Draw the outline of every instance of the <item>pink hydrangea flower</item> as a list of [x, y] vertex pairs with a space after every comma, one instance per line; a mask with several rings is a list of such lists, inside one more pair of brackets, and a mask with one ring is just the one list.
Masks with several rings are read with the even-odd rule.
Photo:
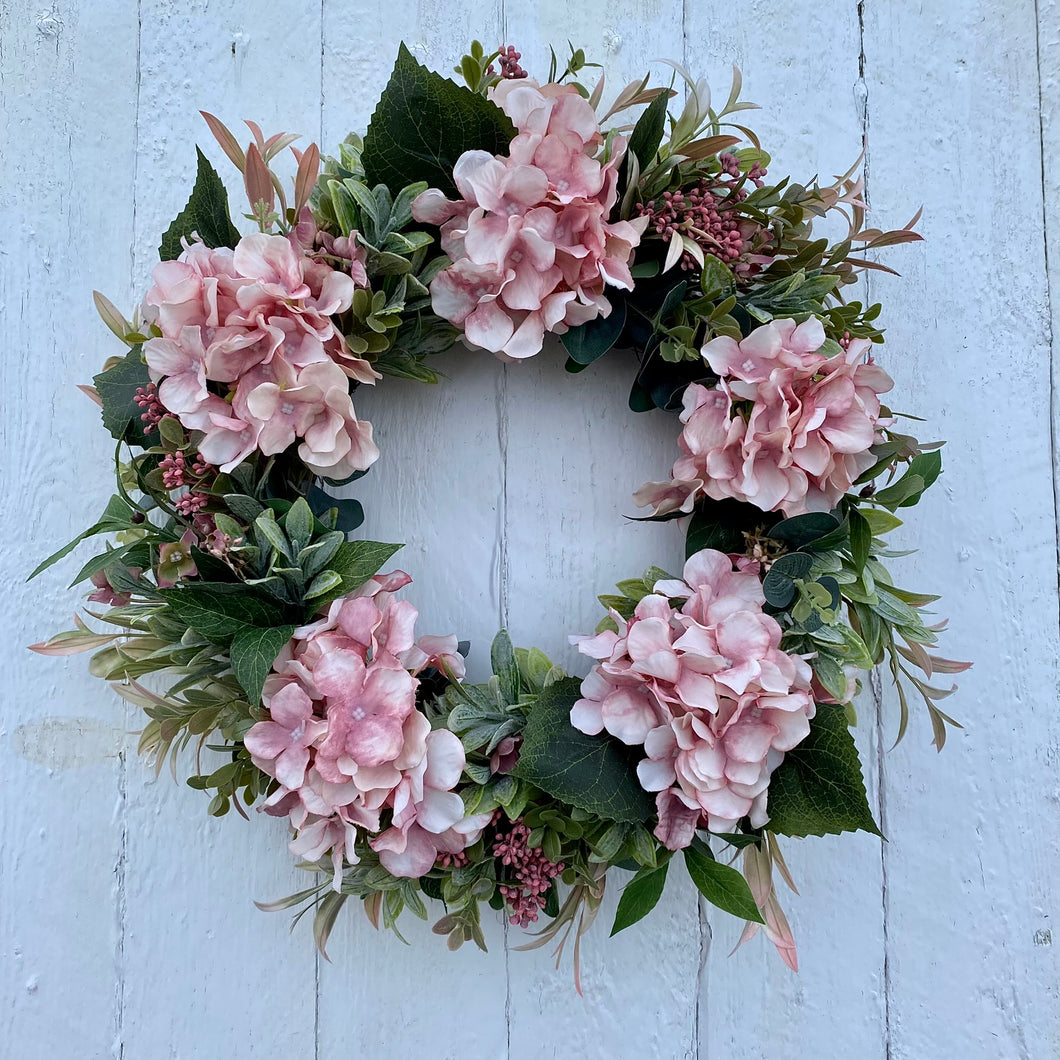
[[686, 847], [700, 826], [717, 832], [730, 831], [746, 815], [757, 828], [768, 820], [766, 805], [769, 777], [785, 754], [807, 735], [814, 710], [810, 668], [803, 658], [782, 652], [780, 624], [766, 614], [757, 565], [745, 562], [736, 570], [729, 556], [705, 549], [687, 560], [683, 580], [660, 581], [637, 605], [629, 622], [612, 612], [618, 631], [571, 639], [583, 653], [598, 661], [582, 684], [582, 697], [571, 710], [571, 723], [582, 732], [595, 734], [605, 730], [628, 745], [643, 745], [646, 756], [637, 769], [643, 788], [657, 793], [658, 837], [670, 850]]
[[503, 81], [493, 89], [493, 99], [511, 118], [519, 131], [505, 159], [480, 151], [465, 152], [456, 163], [453, 176], [462, 199], [452, 202], [436, 189], [427, 190], [412, 203], [415, 219], [441, 227], [443, 249], [454, 262], [430, 284], [434, 311], [463, 329], [466, 340], [507, 360], [519, 360], [540, 352], [546, 332], [557, 334], [612, 311], [604, 292], [606, 285], [632, 290], [629, 262], [649, 219], [608, 223], [607, 219], [616, 201], [618, 173], [626, 145], [621, 136], [613, 139], [610, 157], [602, 164], [596, 157], [603, 140], [593, 109], [572, 87], [523, 80]]
[[681, 419], [684, 426], [678, 443], [683, 454], [674, 464], [671, 481], [644, 484], [634, 495], [638, 506], [651, 506], [657, 515], [675, 511], [690, 512], [701, 495], [717, 500], [731, 498], [752, 503], [764, 511], [782, 511], [789, 517], [812, 511], [829, 511], [875, 461], [869, 450], [890, 421], [882, 417], [879, 395], [890, 390], [894, 383], [883, 369], [863, 359], [871, 344], [868, 340], [852, 339], [845, 350], [830, 358], [819, 351], [826, 338], [821, 322], [814, 317], [797, 326], [792, 320], [771, 320], [740, 342], [718, 336], [703, 347], [703, 357], [720, 379], [713, 389], [692, 383], [685, 391]]
[[350, 307], [356, 284], [365, 280], [363, 265], [355, 258], [350, 261], [351, 275], [311, 258], [295, 234], [288, 238], [260, 233], [243, 237], [233, 250], [190, 243], [177, 260], [160, 263], [153, 272], [154, 283], [146, 297], [146, 309], [163, 335], [144, 344], [145, 357], [161, 405], [190, 429], [205, 432], [200, 452], [226, 473], [256, 450], [270, 456], [301, 440], [299, 455], [314, 473], [338, 478], [368, 467], [378, 456], [369, 423], [357, 420], [349, 391], [350, 380], [369, 384], [379, 377], [366, 361], [351, 354], [332, 317]]
[[[298, 629], [276, 659], [263, 691], [263, 704], [269, 716], [249, 729], [244, 741], [256, 765], [279, 783], [264, 807], [271, 814], [288, 816], [297, 834], [290, 849], [299, 856], [315, 861], [330, 852], [339, 885], [343, 860], [355, 863], [358, 837], [368, 835], [383, 864], [394, 874], [419, 876], [432, 866], [439, 852], [457, 853], [475, 841], [487, 821], [465, 817], [462, 801], [455, 791], [464, 767], [464, 752], [458, 737], [447, 731], [432, 732], [429, 720], [415, 706], [419, 669], [456, 650], [456, 637], [415, 639], [416, 609], [406, 601], [395, 600], [393, 593], [411, 580], [403, 571], [374, 577], [357, 591], [334, 601], [321, 619]], [[380, 834], [382, 813], [390, 812], [389, 826]]]

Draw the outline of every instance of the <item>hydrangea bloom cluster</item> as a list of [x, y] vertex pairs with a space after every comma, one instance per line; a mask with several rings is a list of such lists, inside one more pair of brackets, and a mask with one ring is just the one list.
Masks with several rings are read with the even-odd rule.
[[638, 604], [629, 622], [612, 612], [619, 631], [572, 639], [582, 653], [598, 661], [582, 684], [582, 697], [570, 711], [573, 726], [593, 735], [605, 730], [628, 745], [643, 745], [646, 756], [637, 769], [643, 788], [657, 793], [658, 825], [655, 836], [671, 850], [688, 846], [698, 827], [728, 833], [746, 815], [757, 828], [767, 823], [766, 796], [770, 776], [785, 754], [807, 735], [815, 704], [810, 691], [812, 672], [804, 659], [781, 651], [781, 626], [762, 610], [764, 599], [756, 563], [743, 559], [735, 570], [729, 555], [705, 549], [688, 559], [681, 580], [660, 581]]
[[[429, 721], [416, 707], [417, 673], [428, 665], [443, 665], [458, 678], [464, 675], [455, 637], [413, 637], [417, 611], [409, 602], [392, 600], [392, 593], [412, 580], [403, 571], [375, 577], [354, 593], [333, 602], [325, 618], [299, 629], [278, 657], [262, 694], [270, 719], [255, 723], [244, 739], [255, 764], [281, 785], [265, 804], [273, 815], [288, 815], [297, 835], [290, 847], [295, 854], [314, 861], [330, 851], [339, 884], [343, 859], [355, 864], [358, 830], [374, 835], [371, 842], [385, 868], [396, 876], [419, 877], [431, 868], [440, 852], [457, 853], [477, 839], [489, 816], [465, 818], [462, 800], [454, 791], [466, 761], [460, 740], [447, 730], [432, 731]], [[389, 826], [382, 829], [384, 812], [389, 814]]]
[[602, 164], [596, 157], [603, 140], [594, 110], [572, 85], [540, 84], [530, 79], [503, 80], [493, 88], [493, 98], [519, 129], [506, 158], [479, 150], [464, 152], [454, 168], [454, 179], [462, 198], [454, 202], [435, 189], [423, 193], [412, 205], [417, 221], [441, 226], [442, 248], [453, 261], [431, 284], [433, 311], [461, 328], [468, 342], [512, 361], [540, 353], [545, 332], [559, 333], [611, 312], [604, 285], [633, 290], [629, 262], [649, 218], [607, 223], [617, 199], [617, 182], [626, 142], [619, 136], [612, 140], [610, 157]]
[[203, 458], [227, 472], [255, 451], [268, 455], [278, 454], [300, 439], [299, 457], [313, 473], [339, 479], [370, 466], [378, 456], [370, 424], [356, 419], [348, 381], [373, 382], [377, 375], [366, 362], [350, 353], [331, 316], [349, 308], [358, 278], [365, 281], [363, 266], [354, 260], [353, 274], [335, 270], [307, 256], [296, 242], [278, 235], [254, 234], [241, 238], [234, 250], [190, 243], [178, 259], [156, 265], [145, 308], [163, 335], [145, 342], [144, 355], [158, 393], [143, 394], [144, 423], [154, 423], [155, 403], [176, 416], [186, 428], [206, 433], [198, 448]]
[[685, 426], [678, 442], [683, 454], [674, 464], [671, 481], [644, 484], [635, 495], [636, 503], [662, 514], [677, 510], [690, 512], [700, 495], [717, 500], [732, 498], [753, 504], [764, 511], [782, 511], [789, 517], [812, 511], [829, 511], [876, 460], [869, 450], [878, 437], [878, 429], [891, 421], [881, 418], [880, 396], [894, 385], [889, 375], [875, 364], [863, 362], [871, 342], [854, 338], [832, 358], [820, 352], [826, 338], [821, 320], [812, 318], [797, 326], [792, 319], [776, 320], [760, 327], [740, 342], [722, 335], [705, 344], [701, 354], [720, 380], [715, 388], [692, 384], [685, 391], [681, 419]]

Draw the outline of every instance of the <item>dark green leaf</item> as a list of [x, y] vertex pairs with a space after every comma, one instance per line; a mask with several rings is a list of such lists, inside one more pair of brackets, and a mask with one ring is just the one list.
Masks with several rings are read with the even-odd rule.
[[636, 822], [646, 821], [655, 812], [654, 801], [641, 787], [636, 776], [636, 753], [607, 735], [589, 736], [574, 729], [570, 722], [570, 709], [580, 697], [580, 680], [568, 678], [549, 686], [537, 699], [528, 718], [519, 762], [513, 771], [514, 775], [533, 784], [555, 798], [606, 820]]
[[136, 390], [140, 387], [146, 387], [150, 380], [146, 364], [143, 360], [141, 347], [136, 346], [118, 363], [106, 371], [95, 376], [92, 381], [100, 397], [103, 408], [102, 416], [104, 425], [114, 438], [144, 448], [148, 446], [141, 418], [142, 410], [134, 401]]
[[802, 515], [782, 520], [770, 529], [768, 537], [783, 542], [793, 549], [801, 548], [836, 530], [840, 524], [839, 520], [829, 513], [819, 512], [810, 512]]
[[328, 563], [328, 568], [338, 573], [342, 579], [342, 584], [329, 592], [319, 602], [319, 607], [323, 608], [326, 604], [340, 596], [348, 594], [361, 586], [377, 573], [380, 569], [403, 545], [368, 541], [355, 541], [342, 544]]
[[392, 75], [374, 112], [364, 140], [362, 159], [368, 185], [385, 184], [395, 196], [408, 185], [421, 180], [453, 197], [458, 197], [453, 175], [454, 164], [465, 151], [476, 149], [505, 156], [517, 131], [503, 111], [486, 98], [420, 65], [405, 46], [401, 44]]
[[655, 158], [664, 135], [667, 110], [669, 100], [667, 92], [660, 92], [640, 116], [630, 137], [628, 150], [638, 159], [641, 172], [645, 172]]
[[857, 570], [863, 570], [868, 560], [871, 551], [872, 537], [871, 529], [863, 514], [855, 507], [851, 507], [848, 515], [851, 550], [852, 557]]
[[279, 627], [261, 628], [247, 627], [240, 630], [233, 638], [230, 651], [231, 666], [237, 680], [247, 694], [248, 700], [252, 706], [260, 702], [263, 685], [278, 654], [291, 638], [295, 625], [287, 625]]
[[842, 706], [819, 704], [808, 736], [786, 756], [771, 778], [768, 797], [769, 830], [781, 835], [796, 836], [836, 834], [847, 831], [864, 830], [881, 836], [867, 800], [858, 753]]
[[918, 454], [910, 463], [908, 474], [919, 476], [923, 482], [923, 486], [919, 494], [911, 495], [900, 503], [898, 507], [907, 507], [916, 504], [920, 497], [921, 493], [927, 489], [935, 482], [942, 470], [941, 452], [937, 450]]
[[611, 932], [611, 937], [645, 917], [657, 904], [663, 893], [669, 862], [665, 861], [659, 867], [652, 869], [642, 869], [628, 883], [622, 892]]
[[804, 578], [810, 571], [813, 561], [811, 556], [806, 553], [795, 552], [786, 554], [775, 561], [763, 581], [763, 591], [766, 601], [774, 607], [785, 608], [794, 600], [797, 590], [793, 579]]
[[706, 900], [717, 907], [742, 919], [759, 923], [764, 922], [746, 880], [735, 868], [717, 862], [710, 853], [709, 848], [700, 840], [696, 839], [684, 852], [685, 864], [696, 887]]
[[165, 590], [160, 593], [176, 617], [213, 644], [228, 646], [237, 633], [248, 627], [271, 627], [283, 625], [287, 617], [282, 606], [277, 600], [241, 583], [189, 584], [177, 588]]
[[192, 193], [185, 208], [173, 221], [163, 237], [159, 250], [160, 260], [165, 261], [177, 258], [182, 252], [181, 237], [190, 238], [196, 231], [207, 247], [235, 247], [240, 237], [230, 218], [226, 190], [219, 176], [201, 150], [197, 148], [197, 173]]
[[704, 549], [712, 549], [726, 553], [743, 551], [744, 546], [743, 531], [752, 528], [756, 521], [763, 519], [763, 514], [751, 505], [733, 500], [717, 501], [702, 501], [696, 508], [689, 523], [686, 535], [686, 557]]
[[626, 302], [622, 300], [614, 300], [611, 313], [606, 317], [598, 317], [586, 323], [571, 329], [562, 336], [562, 342], [571, 359], [581, 366], [590, 364], [612, 348], [619, 339], [626, 320]]
[[341, 499], [332, 497], [316, 485], [311, 485], [307, 495], [307, 500], [313, 512], [319, 517], [333, 509], [337, 510], [338, 516], [335, 528], [343, 533], [347, 533], [358, 528], [364, 522], [364, 510], [360, 502], [354, 499]]

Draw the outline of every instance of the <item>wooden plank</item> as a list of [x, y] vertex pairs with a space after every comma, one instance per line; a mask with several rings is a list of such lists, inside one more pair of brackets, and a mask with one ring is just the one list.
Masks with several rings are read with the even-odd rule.
[[[174, 782], [166, 771], [156, 782], [147, 764], [137, 762], [129, 781], [126, 964], [125, 1056], [193, 1056], [300, 1055], [313, 1038], [315, 1021], [315, 956], [311, 933], [305, 924], [291, 937], [286, 914], [264, 914], [254, 907], [251, 899], [272, 900], [306, 885], [306, 876], [292, 866], [284, 823], [254, 814], [249, 824], [234, 814], [218, 821], [207, 816], [204, 796]], [[251, 136], [240, 120], [257, 119], [267, 131], [289, 130], [315, 140], [319, 133], [320, 14], [301, 5], [262, 5], [244, 0], [225, 5], [175, 5], [157, 0], [141, 3], [140, 70], [135, 254], [137, 293], [145, 291], [161, 234], [184, 204], [194, 179], [196, 143], [202, 146], [231, 191], [231, 208], [238, 227], [248, 232], [240, 176], [218, 148], [197, 111], [201, 108], [217, 114], [247, 143]]]
[[[121, 296], [127, 291], [132, 219], [136, 30], [136, 3], [122, 0], [98, 4], [90, 14], [74, 5], [44, 5], [18, 1], [0, 5], [0, 163], [0, 322], [6, 341], [0, 376], [7, 399], [1, 429], [5, 502], [0, 508], [8, 680], [0, 730], [0, 762], [5, 784], [0, 834], [0, 1057], [64, 1055], [76, 1041], [81, 1056], [110, 1056], [121, 1032], [123, 819], [123, 711], [120, 701], [86, 675], [86, 658], [50, 659], [30, 654], [24, 646], [68, 627], [77, 600], [64, 588], [90, 553], [83, 550], [29, 585], [25, 579], [36, 563], [95, 519], [109, 494], [111, 444], [100, 429], [97, 410], [74, 388], [102, 366], [109, 334], [95, 317], [90, 291], [97, 285]], [[85, 109], [82, 102], [114, 92], [111, 107]], [[97, 225], [101, 202], [109, 223]]]
[[[907, 742], [885, 757], [890, 1045], [893, 1056], [1054, 1056], [1059, 1045], [1058, 952], [1052, 941], [1060, 829], [1056, 811], [1056, 749], [1058, 744], [1056, 543], [1049, 399], [1049, 327], [1044, 253], [1035, 3], [954, 1], [943, 12], [928, 5], [865, 5], [865, 57], [869, 112], [870, 200], [882, 220], [902, 221], [914, 198], [925, 204], [923, 231], [927, 241], [896, 254], [904, 279], [887, 286], [888, 345], [903, 409], [929, 418], [928, 434], [949, 439], [944, 477], [915, 513], [901, 544], [924, 551], [902, 562], [904, 583], [945, 594], [937, 610], [953, 619], [943, 654], [977, 661], [948, 707], [965, 725], [936, 757], [923, 714], [912, 722]], [[1042, 45], [1055, 58], [1055, 6], [1043, 10]], [[1047, 165], [1055, 182], [1055, 150]]]
[[[763, 1058], [787, 1055], [872, 1058], [884, 1056], [883, 939], [881, 848], [878, 838], [860, 834], [786, 841], [783, 848], [801, 894], [792, 896], [778, 880], [782, 900], [798, 943], [800, 972], [790, 973], [761, 934], [729, 958], [741, 927], [726, 915], [711, 913], [713, 937], [701, 1019], [701, 1056]], [[738, 116], [758, 134], [772, 158], [769, 180], [789, 175], [803, 183], [818, 173], [823, 183], [848, 169], [862, 149], [862, 128], [858, 80], [859, 30], [856, 5], [824, 5], [802, 0], [779, 7], [754, 0], [686, 5], [686, 63], [695, 75], [708, 74], [716, 101], [725, 102], [733, 63], [743, 72], [744, 96], [762, 107]], [[876, 749], [871, 695], [858, 704], [862, 722], [859, 743], [873, 798]], [[841, 938], [833, 928], [840, 916], [844, 926]], [[748, 1019], [748, 999], [753, 997], [754, 1018]], [[824, 225], [825, 234], [839, 234]], [[857, 909], [856, 917], [841, 911]]]
[[[638, 576], [653, 564], [677, 572], [682, 564], [683, 536], [675, 524], [635, 523], [625, 518], [639, 514], [630, 495], [643, 481], [664, 477], [676, 454], [677, 419], [661, 412], [639, 415], [629, 410], [627, 401], [636, 363], [632, 353], [612, 353], [577, 376], [564, 372], [565, 354], [559, 342], [550, 339], [542, 353], [528, 362], [506, 366], [506, 546], [509, 572], [505, 610], [515, 643], [538, 646], [572, 673], [585, 674], [588, 662], [566, 643], [568, 634], [591, 632], [602, 615], [596, 594], [612, 592], [616, 580]], [[703, 955], [700, 919], [694, 888], [677, 865], [661, 902], [648, 920], [609, 940], [617, 899], [628, 874], [615, 872], [604, 906], [582, 945], [583, 999], [573, 991], [570, 944], [558, 972], [548, 949], [511, 953], [511, 1060], [572, 1055], [630, 1057], [695, 1055], [697, 977]], [[606, 100], [650, 69], [650, 61], [663, 56], [680, 60], [682, 4], [668, 0], [622, 0], [604, 5], [574, 5], [552, 0], [506, 11], [507, 41], [523, 53], [522, 65], [545, 81], [551, 43], [563, 67], [570, 43], [604, 66]], [[526, 941], [528, 934], [510, 928], [509, 948]], [[656, 75], [668, 82], [670, 71], [655, 64]], [[599, 72], [589, 69], [582, 80], [594, 84]]]
[[[376, 539], [406, 542], [392, 563], [413, 575], [414, 583], [402, 594], [420, 608], [419, 632], [456, 633], [473, 641], [468, 671], [477, 680], [489, 674], [489, 643], [499, 624], [501, 534], [500, 371], [459, 347], [434, 362], [444, 376], [436, 387], [388, 378], [355, 394], [358, 414], [372, 421], [383, 456], [368, 476], [345, 490], [363, 501], [367, 517], [362, 533]], [[484, 919], [489, 954], [467, 947], [453, 955], [429, 928], [407, 913], [401, 925], [408, 947], [388, 933], [376, 934], [355, 904], [338, 924], [330, 950], [335, 965], [320, 966], [319, 1060], [333, 1060], [358, 1052], [383, 1060], [400, 1060], [429, 1046], [438, 1057], [504, 1056], [507, 1041], [505, 956], [500, 921], [488, 910]], [[325, 0], [323, 150], [332, 150], [350, 130], [364, 132], [402, 39], [421, 62], [447, 76], [475, 36], [489, 48], [499, 35], [500, 5], [491, 0], [458, 10], [412, 0], [389, 3], [385, 18], [371, 15], [371, 32], [366, 32], [363, 12], [340, 0]], [[443, 915], [441, 907], [431, 902], [432, 921]]]

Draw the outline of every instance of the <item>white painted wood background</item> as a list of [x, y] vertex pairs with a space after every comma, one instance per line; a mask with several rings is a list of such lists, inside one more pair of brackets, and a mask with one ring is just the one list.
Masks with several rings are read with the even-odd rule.
[[[429, 1057], [486, 1060], [562, 1057], [705, 1060], [1035, 1060], [1060, 1056], [1058, 617], [1051, 346], [1060, 326], [1060, 10], [1059, 0], [571, 0], [174, 2], [144, 0], [0, 0], [0, 364], [5, 672], [0, 723], [0, 1056], [3, 1060]], [[887, 844], [865, 836], [788, 843], [802, 897], [787, 900], [803, 970], [793, 976], [759, 938], [729, 958], [739, 925], [702, 907], [677, 875], [651, 920], [608, 942], [609, 903], [585, 949], [585, 998], [542, 952], [516, 953], [517, 933], [489, 924], [490, 953], [450, 953], [415, 920], [407, 924], [410, 946], [373, 932], [355, 908], [335, 932], [330, 965], [315, 957], [309, 932], [251, 905], [298, 888], [277, 821], [205, 818], [205, 799], [135, 760], [136, 716], [86, 674], [85, 659], [43, 660], [20, 647], [65, 626], [76, 599], [63, 589], [74, 563], [25, 586], [35, 561], [88, 524], [109, 494], [110, 443], [74, 383], [86, 380], [116, 348], [90, 307], [93, 287], [129, 308], [144, 290], [160, 232], [186, 200], [198, 141], [231, 179], [196, 110], [303, 133], [329, 150], [351, 129], [363, 129], [402, 37], [425, 63], [446, 72], [474, 37], [515, 43], [537, 70], [569, 39], [603, 61], [615, 87], [657, 57], [681, 58], [725, 94], [733, 61], [762, 111], [750, 116], [774, 155], [773, 174], [840, 173], [866, 144], [869, 198], [878, 225], [899, 226], [923, 202], [925, 242], [889, 254], [903, 278], [872, 278], [868, 293], [885, 301], [885, 365], [897, 380], [901, 409], [928, 417], [925, 434], [949, 439], [945, 474], [907, 527], [901, 583], [944, 594], [947, 654], [977, 660], [952, 708], [966, 725], [936, 757], [923, 716], [895, 751], [896, 709], [889, 692], [863, 702], [861, 744]], [[675, 423], [626, 411], [629, 370], [617, 357], [570, 379], [552, 347], [526, 366], [504, 367], [487, 356], [455, 351], [443, 359], [449, 379], [433, 389], [388, 380], [356, 403], [374, 421], [384, 456], [363, 489], [370, 535], [409, 543], [399, 562], [411, 572], [424, 630], [472, 637], [472, 675], [484, 674], [487, 643], [499, 624], [574, 667], [564, 634], [595, 625], [594, 595], [651, 563], [677, 566], [681, 542], [673, 528], [627, 524], [631, 489], [670, 466]]]

